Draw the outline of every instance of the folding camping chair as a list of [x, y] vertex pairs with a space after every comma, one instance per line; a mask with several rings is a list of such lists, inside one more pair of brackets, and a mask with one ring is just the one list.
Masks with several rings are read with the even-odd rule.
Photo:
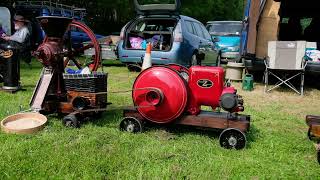
[[[302, 96], [304, 88], [304, 75], [306, 64], [304, 58], [305, 57], [306, 41], [270, 41], [268, 44], [268, 58], [265, 59], [265, 65], [266, 67], [264, 76], [265, 82], [265, 87], [264, 89], [265, 93], [269, 92], [283, 85], [287, 86], [294, 91]], [[269, 77], [270, 75], [276, 78], [278, 81], [274, 86], [268, 89], [269, 81]], [[300, 76], [300, 87], [296, 88], [290, 81], [296, 78]]]

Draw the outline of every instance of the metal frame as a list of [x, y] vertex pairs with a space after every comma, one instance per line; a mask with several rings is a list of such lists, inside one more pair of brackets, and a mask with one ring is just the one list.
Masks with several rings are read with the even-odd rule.
[[54, 10], [60, 10], [62, 15], [65, 11], [69, 11], [70, 12], [72, 17], [79, 15], [79, 16], [81, 20], [85, 17], [87, 13], [85, 8], [80, 8], [73, 6], [66, 5], [55, 2], [49, 1], [30, 1], [26, 0], [28, 1], [17, 1], [15, 5], [17, 7], [22, 7], [31, 8], [29, 7], [38, 8], [46, 8], [51, 12], [49, 13], [53, 14]]
[[[299, 69], [275, 69], [269, 68], [269, 63], [268, 59], [265, 59], [264, 62], [266, 67], [264, 75], [264, 80], [265, 84], [264, 91], [266, 93], [279, 87], [284, 84], [285, 85], [287, 86], [295, 92], [300, 95], [303, 96], [304, 92], [304, 80], [305, 68], [307, 64], [304, 60], [305, 59], [302, 59], [301, 68]], [[301, 77], [300, 87], [300, 90], [299, 90], [289, 81], [299, 76]], [[268, 89], [269, 81], [269, 76], [271, 75], [278, 79], [278, 82], [272, 87]], [[288, 73], [289, 71], [292, 72], [297, 72], [297, 73], [288, 77]], [[276, 71], [282, 71], [279, 73], [277, 75]], [[279, 75], [281, 73], [281, 78], [280, 75]]]

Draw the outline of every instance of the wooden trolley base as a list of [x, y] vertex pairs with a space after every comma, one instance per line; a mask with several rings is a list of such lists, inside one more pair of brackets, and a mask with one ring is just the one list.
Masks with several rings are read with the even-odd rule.
[[[186, 125], [191, 126], [208, 128], [224, 130], [225, 129], [234, 128], [232, 129], [237, 129], [243, 132], [247, 132], [249, 130], [250, 126], [250, 116], [246, 115], [234, 114], [223, 112], [217, 112], [203, 111], [198, 115], [189, 115], [183, 116], [172, 123], [179, 125]], [[132, 117], [137, 119], [142, 122], [146, 121], [146, 119], [134, 108], [129, 108], [122, 111], [124, 112], [123, 117]]]
[[[245, 148], [247, 142], [245, 133], [249, 131], [250, 125], [250, 116], [245, 115], [241, 115], [234, 113], [232, 114], [223, 112], [223, 113], [203, 111], [198, 115], [185, 115], [171, 123], [171, 125], [184, 125], [211, 129], [220, 130], [222, 131], [219, 137], [220, 146], [227, 149], [235, 149], [239, 150]], [[135, 133], [144, 131], [143, 130], [144, 121], [145, 122], [149, 121], [143, 117], [135, 108], [124, 109], [124, 117], [120, 124], [120, 129], [124, 131]]]
[[320, 116], [311, 115], [307, 115], [309, 116], [306, 116], [306, 122], [309, 127], [308, 134], [308, 138], [311, 140], [316, 141], [314, 142], [318, 144], [316, 146], [317, 152], [317, 158], [319, 165], [320, 163]]

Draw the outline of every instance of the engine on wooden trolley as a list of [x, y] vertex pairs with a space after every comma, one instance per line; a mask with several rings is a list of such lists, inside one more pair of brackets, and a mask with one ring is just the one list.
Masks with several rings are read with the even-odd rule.
[[[229, 148], [241, 149], [245, 147], [246, 141], [245, 133], [249, 130], [250, 124], [250, 116], [237, 114], [244, 111], [243, 100], [235, 88], [225, 84], [224, 75], [224, 70], [220, 67], [194, 66], [188, 69], [178, 65], [172, 64], [165, 66], [155, 66], [145, 70], [137, 77], [133, 86], [132, 97], [134, 104], [136, 108], [133, 108], [124, 110], [124, 118], [120, 124], [120, 129], [131, 132], [140, 132], [143, 128], [144, 122], [148, 121], [159, 124], [166, 124], [185, 125], [215, 129], [221, 131], [219, 139], [222, 147]], [[202, 111], [200, 106], [210, 106], [214, 111]], [[221, 108], [226, 112], [215, 111]]]

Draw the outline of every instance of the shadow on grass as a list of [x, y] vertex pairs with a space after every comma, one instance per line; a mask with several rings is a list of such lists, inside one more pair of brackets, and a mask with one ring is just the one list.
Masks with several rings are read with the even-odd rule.
[[256, 142], [257, 138], [259, 137], [260, 131], [261, 130], [257, 129], [254, 125], [251, 125], [250, 128], [249, 132], [246, 134], [247, 142], [247, 146], [246, 144], [247, 148], [251, 149], [249, 148], [251, 148], [251, 144], [255, 142]]
[[[114, 126], [116, 123], [117, 127], [122, 117], [123, 112], [122, 111], [121, 109], [111, 109], [113, 110], [108, 110], [102, 113], [101, 117], [100, 117], [93, 119], [90, 120], [90, 123], [95, 126], [103, 127], [110, 126]], [[84, 122], [87, 123], [89, 122]]]
[[[223, 130], [219, 129], [205, 128], [196, 127], [183, 125], [168, 125], [166, 126], [153, 123], [146, 123], [145, 131], [158, 130], [164, 130], [170, 133], [174, 134], [174, 136], [181, 137], [187, 135], [198, 135], [205, 136], [216, 139], [218, 140], [220, 135], [221, 134]], [[249, 131], [246, 135], [247, 141], [246, 148], [249, 149], [251, 148], [251, 144], [255, 142], [260, 133], [259, 131], [255, 126], [251, 126]]]
[[106, 60], [102, 62], [102, 65], [105, 67], [125, 67], [126, 65], [122, 63], [118, 60]]

